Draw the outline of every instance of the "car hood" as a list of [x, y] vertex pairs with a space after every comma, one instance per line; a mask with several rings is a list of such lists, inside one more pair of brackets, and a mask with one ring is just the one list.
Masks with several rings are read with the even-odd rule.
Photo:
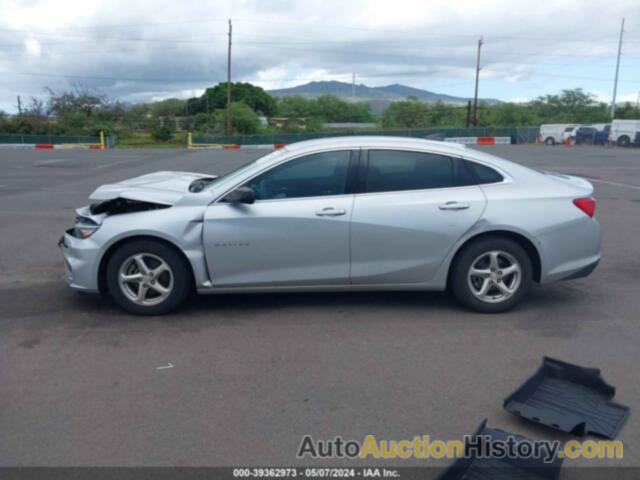
[[190, 172], [160, 171], [125, 180], [117, 183], [102, 185], [88, 197], [92, 200], [104, 201], [117, 198], [156, 203], [166, 205], [174, 205], [186, 194], [190, 192], [189, 187], [196, 180], [214, 179], [216, 176]]

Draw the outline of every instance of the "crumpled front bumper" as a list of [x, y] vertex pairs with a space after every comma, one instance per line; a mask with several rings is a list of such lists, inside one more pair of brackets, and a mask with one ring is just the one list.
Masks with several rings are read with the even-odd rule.
[[98, 272], [100, 247], [90, 238], [80, 239], [72, 236], [67, 232], [58, 240], [58, 245], [63, 255], [65, 268], [64, 279], [71, 288], [81, 291], [88, 292], [98, 292]]

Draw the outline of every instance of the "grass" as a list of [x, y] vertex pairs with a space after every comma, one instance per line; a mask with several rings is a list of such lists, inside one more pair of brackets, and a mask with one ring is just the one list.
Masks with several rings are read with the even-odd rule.
[[133, 132], [126, 135], [118, 137], [116, 143], [116, 148], [186, 148], [187, 144], [186, 133], [178, 133], [174, 134], [173, 138], [166, 142], [159, 142], [151, 138], [150, 133], [144, 132]]

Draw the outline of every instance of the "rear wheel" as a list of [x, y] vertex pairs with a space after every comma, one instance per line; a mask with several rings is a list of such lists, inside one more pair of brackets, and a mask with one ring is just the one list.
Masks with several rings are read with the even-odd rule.
[[501, 237], [488, 237], [473, 242], [464, 248], [457, 257], [451, 271], [451, 281], [450, 286], [455, 297], [466, 307], [481, 313], [499, 313], [509, 310], [522, 300], [530, 288], [532, 281], [532, 266], [530, 258], [524, 249], [517, 243], [509, 239]]
[[630, 137], [626, 136], [627, 135], [623, 135], [619, 137], [617, 141], [617, 145], [621, 147], [627, 147], [629, 146], [631, 142]]
[[552, 137], [547, 137], [544, 142], [547, 145], [555, 145], [555, 139]]
[[150, 240], [136, 240], [125, 244], [116, 251], [109, 261], [107, 269], [107, 280], [110, 292], [115, 301], [124, 309], [130, 313], [141, 315], [158, 315], [167, 313], [179, 306], [186, 298], [191, 288], [191, 277], [189, 269], [184, 259], [171, 247], [161, 242]]

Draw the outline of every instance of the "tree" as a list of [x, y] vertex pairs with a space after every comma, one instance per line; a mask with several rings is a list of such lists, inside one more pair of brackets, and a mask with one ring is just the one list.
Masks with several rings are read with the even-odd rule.
[[360, 102], [353, 103], [345, 101], [333, 95], [323, 95], [315, 99], [310, 99], [300, 96], [288, 96], [277, 99], [277, 112], [278, 116], [296, 118], [316, 118], [324, 122], [371, 122], [373, 117], [370, 111], [370, 107], [368, 103]]
[[194, 130], [201, 132], [205, 132], [211, 130], [216, 130], [216, 124], [217, 120], [215, 114], [199, 113], [192, 118], [194, 119], [193, 126]]
[[429, 126], [430, 122], [430, 114], [428, 106], [424, 103], [420, 101], [417, 97], [411, 96], [407, 100], [394, 102], [389, 105], [382, 115], [382, 123], [384, 128], [423, 128]]
[[[260, 127], [260, 119], [256, 112], [243, 102], [236, 102], [232, 104], [232, 128], [234, 132], [242, 134], [256, 134]], [[226, 110], [220, 110], [216, 111], [216, 127], [218, 131], [223, 132], [226, 125]]]
[[367, 122], [372, 120], [372, 116], [370, 112], [370, 108], [368, 104], [360, 102], [358, 103], [350, 103], [332, 95], [322, 95], [316, 99], [316, 114], [326, 122]]
[[640, 109], [637, 105], [634, 105], [629, 102], [625, 102], [624, 104], [616, 108], [616, 118], [621, 119], [635, 119], [640, 118]]
[[300, 96], [296, 95], [294, 96], [286, 96], [278, 98], [277, 103], [277, 115], [282, 117], [299, 118], [316, 117], [318, 114], [317, 101]]
[[187, 101], [175, 98], [171, 98], [155, 102], [150, 104], [150, 113], [154, 116], [158, 117], [177, 116], [181, 116], [185, 115], [185, 108]]
[[87, 116], [91, 116], [94, 110], [109, 103], [106, 96], [98, 92], [92, 91], [81, 85], [74, 85], [73, 90], [63, 92], [59, 93], [48, 87], [45, 89], [49, 92], [48, 109], [48, 113], [57, 116], [79, 112], [83, 112]]
[[486, 126], [513, 127], [512, 126], [538, 125], [541, 123], [534, 109], [528, 104], [504, 103], [495, 105], [483, 105], [481, 108], [480, 120], [481, 125]]
[[[231, 93], [232, 103], [238, 102], [242, 102], [254, 111], [266, 116], [271, 116], [275, 114], [276, 108], [276, 103], [273, 97], [272, 97], [260, 87], [248, 83], [236, 82], [232, 82], [231, 87]], [[206, 89], [205, 93], [200, 97], [192, 98], [187, 101], [187, 110], [190, 115], [194, 115], [198, 113], [212, 113], [216, 110], [226, 108], [227, 100], [227, 82], [222, 82], [214, 87]]]
[[156, 141], [161, 142], [167, 142], [172, 138], [175, 131], [175, 124], [173, 119], [156, 119], [154, 125], [151, 130], [151, 138]]
[[601, 122], [605, 122], [610, 119], [606, 104], [596, 102], [592, 94], [584, 93], [581, 88], [569, 90], [563, 90], [560, 94], [543, 96], [531, 103], [531, 105], [539, 118], [543, 123], [558, 122], [584, 123]]

